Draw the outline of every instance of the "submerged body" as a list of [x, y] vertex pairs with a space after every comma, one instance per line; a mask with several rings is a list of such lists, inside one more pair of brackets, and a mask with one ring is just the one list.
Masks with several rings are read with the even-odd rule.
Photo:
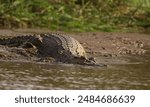
[[39, 34], [23, 36], [19, 36], [11, 38], [5, 39], [0, 39], [0, 45], [3, 45], [11, 47], [31, 48], [35, 48], [37, 49], [38, 57], [42, 57], [46, 58], [47, 57], [51, 57], [55, 59], [57, 61], [65, 63], [69, 63], [85, 65], [91, 65], [96, 66], [98, 65], [93, 58], [88, 58], [84, 49], [82, 45], [75, 39], [71, 37], [64, 35], [59, 34], [55, 34], [51, 33], [52, 34]]

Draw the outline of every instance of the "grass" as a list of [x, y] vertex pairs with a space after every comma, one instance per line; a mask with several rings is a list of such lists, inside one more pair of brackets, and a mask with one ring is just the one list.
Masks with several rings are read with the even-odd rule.
[[77, 32], [98, 31], [104, 31], [109, 32], [120, 31], [124, 31], [128, 32], [138, 30], [137, 28], [141, 28], [143, 29], [150, 26], [150, 1], [148, 0], [93, 0], [1, 0], [0, 3], [0, 27], [3, 28], [40, 28], [47, 28], [55, 30], [61, 30], [71, 32]]

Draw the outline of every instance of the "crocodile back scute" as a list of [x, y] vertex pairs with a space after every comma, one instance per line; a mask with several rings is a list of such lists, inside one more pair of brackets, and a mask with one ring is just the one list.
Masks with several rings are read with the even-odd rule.
[[88, 59], [85, 51], [82, 45], [75, 39], [69, 36], [63, 34], [53, 33], [48, 33], [46, 34], [36, 34], [30, 35], [20, 36], [4, 39], [0, 39], [0, 45], [4, 45], [6, 46], [13, 47], [26, 48], [28, 50], [27, 48], [36, 48], [37, 50], [37, 55], [41, 57], [51, 57], [57, 60], [57, 61], [64, 62], [78, 63], [82, 61], [84, 62], [86, 58], [87, 59]]
[[25, 42], [29, 41], [33, 41], [35, 38], [35, 36], [33, 35], [27, 35], [23, 36], [19, 36], [7, 38], [1, 38], [0, 41], [0, 45], [5, 45], [15, 47], [17, 47], [21, 45]]
[[[43, 42], [44, 46], [50, 47], [48, 48], [52, 50], [46, 50], [50, 52], [50, 51], [54, 51], [52, 52], [55, 53], [54, 57], [57, 54], [61, 55], [62, 57], [66, 57], [72, 59], [70, 58], [79, 57], [83, 57], [87, 58], [86, 53], [82, 45], [75, 39], [69, 36], [68, 36], [61, 34], [54, 33], [50, 34], [47, 34], [41, 35], [43, 39]], [[56, 51], [58, 52], [53, 52]]]

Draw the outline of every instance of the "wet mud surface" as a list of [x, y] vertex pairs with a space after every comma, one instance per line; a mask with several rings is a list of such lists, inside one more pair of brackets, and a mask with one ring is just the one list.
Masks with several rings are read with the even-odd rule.
[[[150, 45], [150, 37], [148, 34], [132, 33], [110, 33], [94, 32], [96, 33], [90, 32], [92, 33], [78, 33], [74, 34], [62, 33], [71, 36], [75, 38], [82, 44], [89, 56], [100, 57], [114, 57], [128, 55], [143, 55], [149, 51], [144, 47], [149, 47]], [[28, 60], [33, 61], [34, 59], [38, 60], [37, 54], [35, 49], [29, 49], [10, 47], [0, 45], [0, 59], [3, 60]], [[19, 29], [11, 30], [1, 29], [0, 32], [0, 37], [2, 38], [6, 38], [24, 35], [33, 34], [45, 33], [49, 33], [51, 32], [47, 30], [29, 29]], [[58, 32], [61, 33], [63, 32]]]
[[[98, 63], [103, 63], [109, 65], [106, 67], [93, 67], [78, 65], [57, 63], [53, 64], [50, 62], [46, 62], [52, 59], [44, 59], [44, 62], [38, 59], [36, 54], [36, 50], [19, 48], [14, 47], [0, 46], [0, 89], [6, 89], [4, 90], [11, 89], [150, 89], [150, 65], [150, 35], [146, 34], [134, 33], [113, 33], [91, 32], [89, 33], [71, 33], [73, 34], [65, 33], [65, 34], [69, 35], [77, 39], [84, 47], [89, 56], [93, 56]], [[0, 38], [14, 37], [14, 36], [38, 33], [47, 33], [51, 31], [45, 30], [35, 29], [29, 29], [23, 30], [25, 29], [11, 30], [1, 29], [0, 32]]]

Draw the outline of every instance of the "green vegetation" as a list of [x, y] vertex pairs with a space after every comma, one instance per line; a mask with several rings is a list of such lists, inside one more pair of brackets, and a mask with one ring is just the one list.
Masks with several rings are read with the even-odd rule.
[[54, 30], [75, 31], [81, 32], [82, 31], [110, 31], [108, 32], [115, 31], [132, 31], [136, 29], [142, 29], [150, 26], [150, 0], [0, 0], [0, 27], [3, 28], [23, 28], [36, 27], [49, 28]]

